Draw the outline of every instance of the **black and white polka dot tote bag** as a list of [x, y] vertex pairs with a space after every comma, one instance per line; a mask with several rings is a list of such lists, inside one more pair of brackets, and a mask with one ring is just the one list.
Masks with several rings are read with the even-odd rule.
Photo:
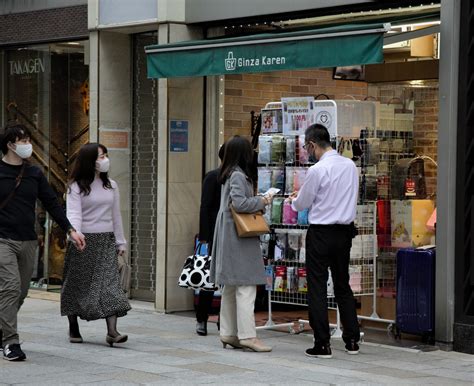
[[201, 254], [202, 244], [198, 244], [194, 255], [187, 257], [185, 261], [184, 266], [178, 281], [178, 285], [181, 287], [191, 289], [216, 290], [216, 286], [210, 282], [210, 276], [211, 256]]

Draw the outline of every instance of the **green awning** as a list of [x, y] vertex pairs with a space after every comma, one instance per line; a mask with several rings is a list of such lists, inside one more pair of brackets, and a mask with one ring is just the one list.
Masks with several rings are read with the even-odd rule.
[[390, 24], [348, 25], [294, 32], [270, 33], [233, 38], [225, 38], [182, 42], [173, 44], [146, 46], [148, 72], [148, 78], [163, 78], [264, 72], [310, 68], [344, 66], [378, 63], [383, 62], [383, 34], [390, 29]]

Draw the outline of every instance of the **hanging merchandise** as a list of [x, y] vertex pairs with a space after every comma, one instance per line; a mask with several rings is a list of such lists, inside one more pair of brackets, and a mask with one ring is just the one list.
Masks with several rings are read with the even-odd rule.
[[294, 186], [294, 180], [296, 167], [286, 167], [286, 171], [285, 190], [285, 194], [289, 195], [293, 193], [295, 191]]
[[273, 133], [281, 133], [283, 129], [282, 122], [282, 112], [281, 108], [279, 109], [261, 109], [262, 125], [262, 131], [264, 134]]
[[378, 246], [381, 248], [390, 247], [391, 243], [391, 215], [390, 200], [378, 200], [377, 203], [377, 236]]
[[295, 225], [297, 224], [298, 212], [294, 211], [292, 207], [291, 203], [288, 199], [284, 201], [283, 210], [283, 224], [288, 225]]
[[282, 193], [285, 189], [285, 172], [284, 168], [275, 167], [270, 169], [272, 173], [271, 180], [271, 187], [274, 188], [279, 189]]
[[388, 199], [390, 196], [390, 177], [385, 175], [379, 175], [377, 178], [377, 195], [378, 199]]
[[297, 274], [298, 276], [298, 292], [302, 293], [306, 293], [308, 292], [307, 283], [307, 273], [306, 268], [302, 267], [304, 268], [298, 268]]
[[378, 164], [380, 157], [380, 139], [378, 138], [368, 138], [364, 140], [366, 141], [366, 144], [365, 148], [364, 161], [365, 165], [374, 165]]
[[279, 292], [285, 292], [286, 288], [286, 267], [284, 266], [277, 266], [275, 270], [275, 272], [274, 291]]
[[309, 209], [304, 209], [306, 210], [300, 211], [298, 213], [298, 217], [297, 221], [298, 225], [301, 225], [306, 226], [304, 225], [309, 225], [308, 220]]
[[287, 267], [286, 291], [286, 292], [290, 293], [294, 293], [297, 292], [298, 288], [298, 280], [297, 271], [296, 267]]
[[258, 193], [263, 194], [269, 190], [272, 186], [272, 170], [273, 169], [264, 167], [265, 168], [258, 168]]
[[270, 291], [273, 290], [274, 282], [273, 284], [274, 278], [274, 273], [273, 266], [269, 264], [265, 266], [265, 274], [266, 280], [265, 289], [266, 291]]
[[432, 237], [435, 233], [427, 228], [426, 224], [434, 210], [434, 201], [426, 199], [424, 200], [391, 200], [391, 245], [398, 248], [417, 247], [430, 244]]
[[315, 122], [314, 97], [297, 97], [295, 98], [282, 98], [283, 116], [283, 133], [286, 135], [294, 135], [303, 134], [307, 127]]
[[294, 137], [290, 137], [286, 139], [286, 163], [288, 164], [292, 164], [296, 162], [296, 138]]
[[307, 232], [306, 230], [302, 232], [301, 237], [301, 247], [299, 257], [299, 263], [301, 263], [305, 264], [306, 262], [306, 240]]
[[281, 224], [282, 222], [282, 218], [283, 208], [284, 198], [278, 197], [273, 199], [272, 206], [272, 210], [271, 223], [274, 224]]
[[287, 249], [288, 241], [287, 233], [283, 232], [276, 232], [275, 235], [275, 241], [274, 260], [276, 261], [285, 260], [286, 258]]
[[426, 186], [424, 166], [424, 160], [420, 157], [413, 158], [406, 158], [398, 160], [393, 167], [391, 177], [391, 193], [392, 199], [402, 200], [415, 198], [418, 199], [422, 199], [426, 198]]
[[265, 136], [263, 135], [259, 137], [259, 142], [258, 163], [261, 164], [267, 164], [271, 163], [272, 145], [272, 136]]
[[283, 163], [285, 162], [286, 150], [286, 144], [285, 137], [277, 135], [273, 135], [275, 136], [272, 136], [271, 159], [271, 163]]
[[299, 168], [295, 168], [294, 172], [293, 183], [293, 187], [294, 191], [299, 191], [304, 183], [306, 176], [307, 172], [307, 168], [297, 167]]
[[290, 261], [298, 261], [299, 259], [299, 252], [301, 248], [301, 233], [297, 232], [299, 233], [288, 233], [288, 242], [287, 259]]
[[338, 124], [338, 102], [331, 100], [314, 100], [315, 114], [314, 123], [321, 124], [327, 128], [331, 139], [336, 138], [338, 134], [337, 135], [339, 125]]
[[375, 176], [362, 174], [360, 177], [360, 187], [359, 191], [361, 200], [375, 201], [377, 198], [377, 177]]
[[297, 138], [298, 146], [297, 145], [298, 152], [297, 156], [298, 154], [297, 161], [298, 161], [300, 165], [305, 165], [309, 163], [309, 156], [307, 152], [304, 148], [305, 142], [305, 136], [300, 134]]

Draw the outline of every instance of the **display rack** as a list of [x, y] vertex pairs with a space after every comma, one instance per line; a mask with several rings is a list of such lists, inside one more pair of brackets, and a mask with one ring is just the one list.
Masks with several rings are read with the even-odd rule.
[[[263, 193], [270, 187], [281, 188], [281, 194], [275, 197], [272, 205], [267, 208], [267, 220], [271, 225], [271, 234], [268, 240], [262, 240], [263, 250], [268, 262], [267, 275], [268, 275], [269, 315], [267, 324], [259, 328], [289, 327], [290, 332], [294, 332], [293, 323], [275, 324], [272, 319], [272, 303], [307, 306], [304, 239], [308, 228], [307, 219], [300, 224], [300, 213], [289, 220], [285, 215], [288, 208], [281, 208], [286, 197], [301, 186], [306, 169], [312, 165], [302, 147], [304, 136], [300, 134], [285, 134], [271, 132], [274, 126], [279, 126], [284, 119], [277, 114], [282, 105], [277, 102], [270, 102], [262, 112], [262, 124], [267, 126], [259, 141], [259, 192]], [[376, 202], [366, 202], [357, 207], [357, 225], [360, 233], [353, 241], [350, 265], [350, 283], [355, 296], [376, 296], [376, 262], [377, 248], [376, 225]], [[336, 127], [340, 126], [347, 128], [353, 125], [361, 127], [364, 120], [375, 125], [375, 113], [374, 104], [370, 102], [348, 101], [314, 101], [323, 112], [330, 115], [328, 123], [332, 123], [331, 137], [337, 147], [343, 137], [339, 136]], [[333, 293], [331, 276], [329, 274], [328, 289], [328, 308], [336, 310], [337, 316], [337, 324], [333, 325], [335, 338], [341, 336], [339, 311]], [[280, 214], [279, 218], [275, 218], [275, 207], [278, 203]], [[304, 327], [306, 320], [298, 320], [301, 331]], [[339, 104], [346, 114], [338, 115]], [[354, 135], [352, 128], [348, 134]], [[277, 146], [276, 150], [271, 146]]]

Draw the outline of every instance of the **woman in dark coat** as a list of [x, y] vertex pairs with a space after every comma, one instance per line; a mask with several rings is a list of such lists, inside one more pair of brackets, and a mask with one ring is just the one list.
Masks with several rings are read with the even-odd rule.
[[[221, 187], [219, 180], [220, 167], [207, 173], [203, 181], [202, 190], [200, 212], [199, 242], [208, 244], [208, 252], [212, 252], [212, 244], [217, 215], [220, 207]], [[214, 291], [208, 291], [200, 290], [198, 304], [196, 308], [196, 321], [197, 319], [196, 330], [197, 334], [203, 336], [207, 336], [207, 323], [214, 295]], [[224, 156], [225, 144], [220, 147], [218, 155], [221, 162]]]
[[211, 269], [211, 280], [218, 285], [223, 285], [220, 317], [221, 321], [220, 337], [224, 347], [230, 345], [235, 348], [247, 348], [258, 352], [271, 351], [271, 347], [265, 346], [256, 336], [254, 309], [257, 285], [265, 283], [265, 270], [261, 253], [258, 237], [248, 238], [240, 238], [237, 233], [229, 206], [232, 205], [235, 211], [239, 213], [253, 213], [264, 210], [266, 205], [271, 201], [271, 197], [259, 197], [254, 195], [255, 182], [252, 178], [253, 150], [249, 141], [243, 137], [235, 136], [226, 143], [226, 149], [220, 175], [220, 180], [223, 185], [221, 196], [221, 203], [216, 225], [213, 246]]

